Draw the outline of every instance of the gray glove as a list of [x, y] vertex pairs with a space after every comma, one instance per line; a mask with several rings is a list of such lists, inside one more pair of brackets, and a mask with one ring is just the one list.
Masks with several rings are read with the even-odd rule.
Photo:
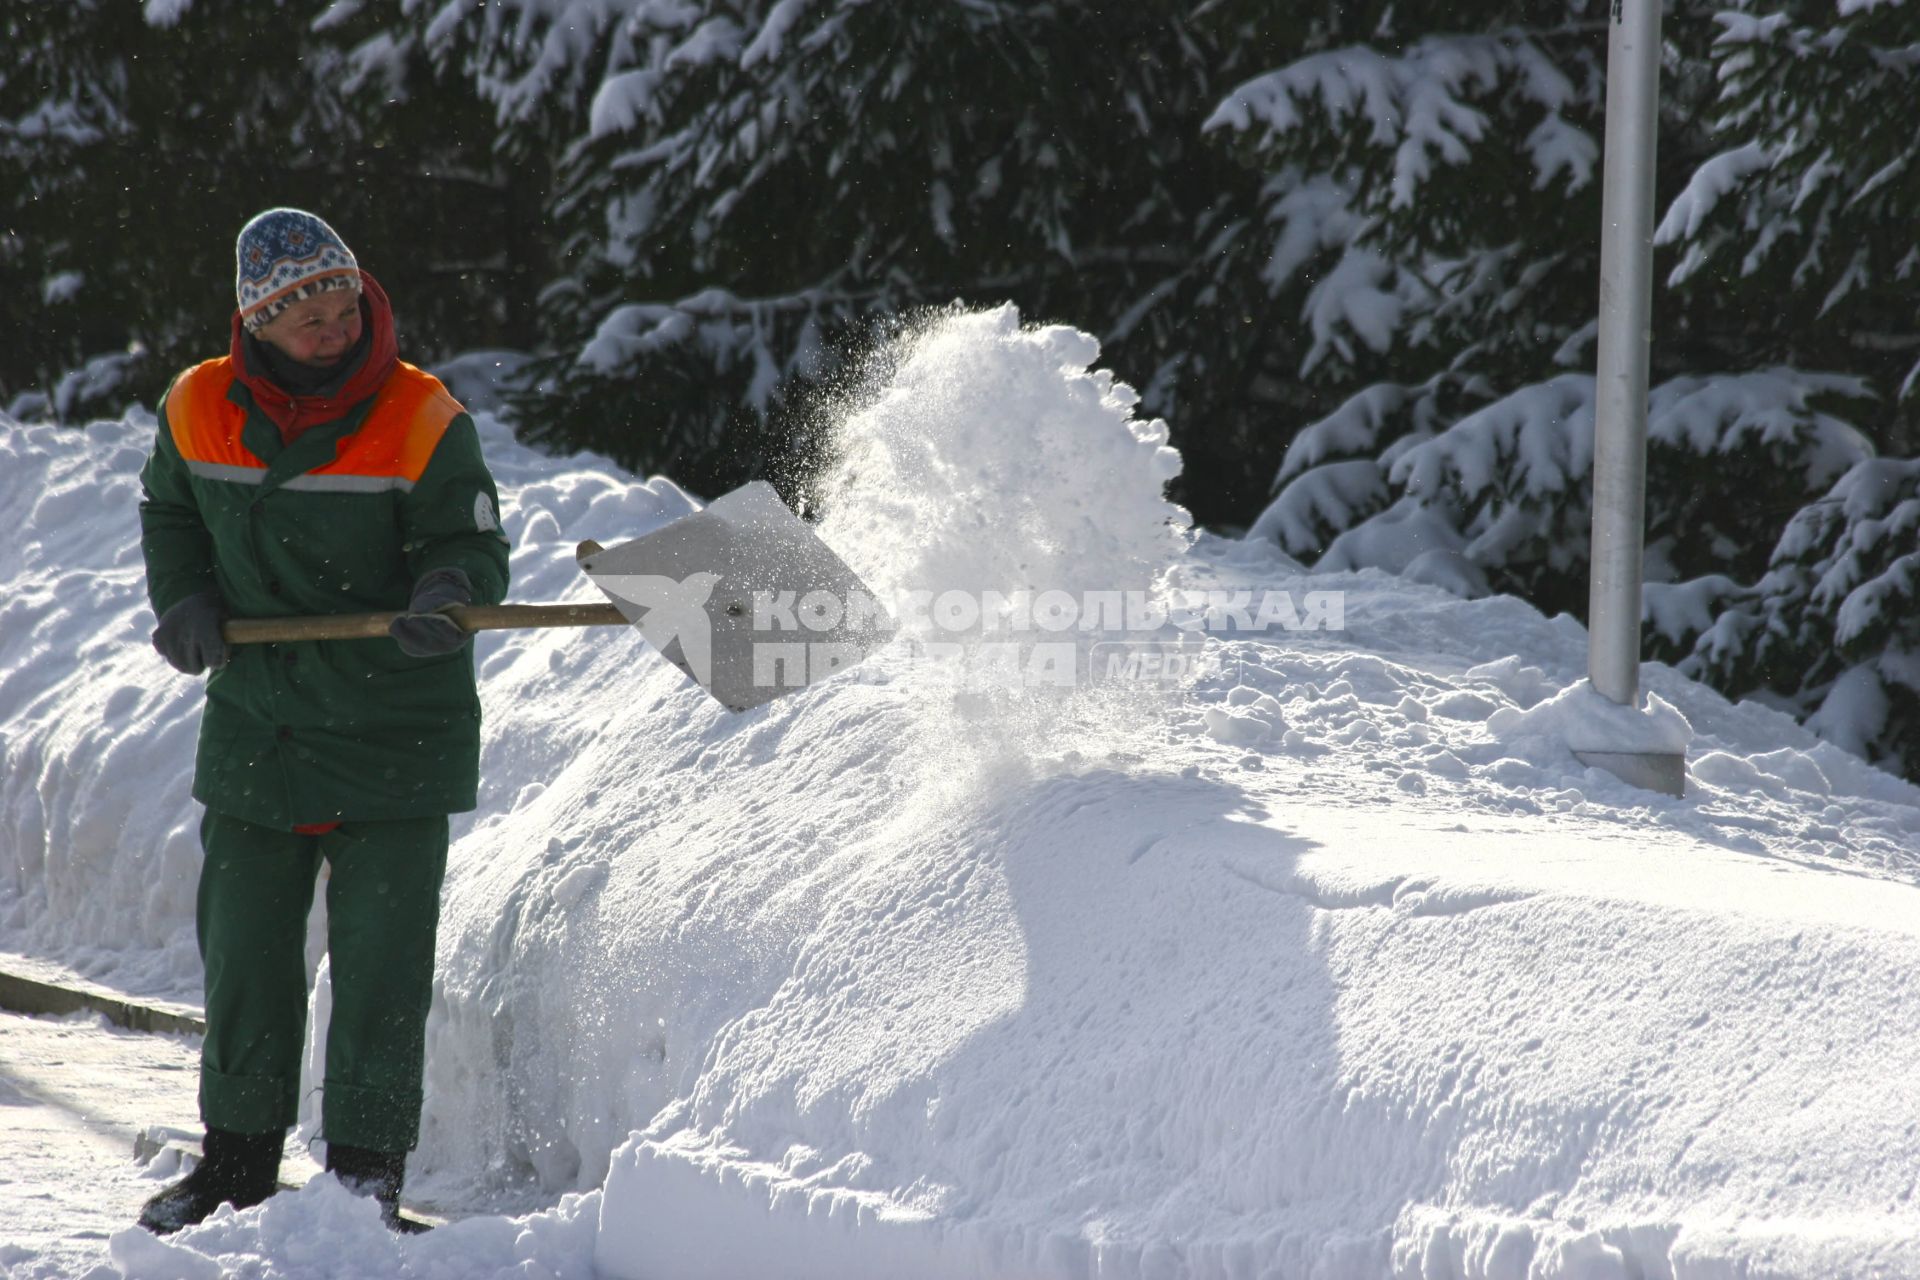
[[223, 600], [218, 591], [211, 588], [176, 602], [161, 617], [152, 637], [153, 646], [175, 670], [190, 675], [200, 675], [204, 670], [222, 668], [229, 659], [228, 647], [221, 633], [221, 624], [227, 616]]
[[414, 657], [433, 657], [455, 652], [470, 642], [470, 635], [440, 611], [453, 606], [470, 604], [472, 600], [471, 582], [464, 571], [455, 567], [443, 567], [428, 571], [414, 585], [408, 611], [390, 623], [389, 633], [407, 655]]

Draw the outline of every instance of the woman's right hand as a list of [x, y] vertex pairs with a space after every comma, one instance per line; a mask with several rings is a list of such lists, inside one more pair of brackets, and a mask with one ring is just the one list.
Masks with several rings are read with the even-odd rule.
[[193, 675], [224, 666], [229, 658], [228, 647], [221, 633], [221, 625], [228, 614], [218, 590], [209, 589], [178, 601], [165, 612], [152, 636], [153, 645], [169, 664], [182, 673]]

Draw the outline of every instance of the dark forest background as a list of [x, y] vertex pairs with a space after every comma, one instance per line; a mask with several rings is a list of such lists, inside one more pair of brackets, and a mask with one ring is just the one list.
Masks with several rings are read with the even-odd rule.
[[[175, 370], [221, 350], [232, 304], [232, 235], [259, 208], [292, 203], [327, 216], [394, 298], [406, 357], [430, 367], [459, 353], [501, 350], [511, 417], [521, 438], [556, 449], [587, 447], [709, 495], [754, 477], [800, 475], [808, 404], [866, 341], [919, 308], [1014, 301], [1025, 317], [1091, 331], [1186, 459], [1174, 494], [1207, 526], [1269, 539], [1310, 565], [1387, 568], [1468, 594], [1503, 591], [1582, 615], [1607, 6], [1601, 3], [1275, 4], [1267, 0], [330, 0], [0, 0], [0, 405], [14, 418], [82, 423], [157, 399]], [[1914, 462], [1919, 374], [1920, 5], [1750, 2], [1668, 6], [1660, 141], [1646, 636], [1649, 652], [1725, 689], [1789, 708], [1831, 739], [1913, 777], [1920, 765], [1920, 463]]]

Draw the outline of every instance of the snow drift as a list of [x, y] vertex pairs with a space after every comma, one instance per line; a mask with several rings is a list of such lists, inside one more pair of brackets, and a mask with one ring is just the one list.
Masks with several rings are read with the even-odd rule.
[[[325, 1275], [307, 1240], [363, 1241], [356, 1258], [384, 1274], [857, 1277], [1850, 1277], [1920, 1275], [1920, 1095], [1899, 1086], [1920, 1050], [1920, 793], [1795, 727], [1649, 665], [1645, 683], [1693, 733], [1687, 798], [1652, 797], [1578, 765], [1558, 735], [1585, 659], [1582, 629], [1507, 598], [1466, 601], [1374, 572], [1311, 576], [1266, 548], [1194, 534], [1159, 494], [1175, 458], [1071, 330], [1025, 329], [1010, 310], [950, 317], [914, 340], [847, 415], [823, 531], [849, 561], [888, 588], [1345, 592], [1344, 631], [1236, 630], [1200, 634], [1200, 676], [1179, 695], [1119, 687], [1019, 688], [947, 678], [894, 646], [860, 672], [733, 717], [630, 634], [521, 634], [482, 641], [486, 794], [458, 838], [450, 874], [416, 1191], [467, 1209], [587, 1191], [514, 1226], [488, 1216], [394, 1243], [328, 1183], [162, 1242], [116, 1238], [123, 1273]], [[3, 559], [12, 612], [0, 638], [5, 946], [182, 972], [194, 855], [182, 765], [195, 691], [145, 650], [128, 484], [150, 417], [73, 433], [7, 426], [0, 503], [31, 534]], [[569, 563], [573, 539], [634, 537], [692, 503], [665, 481], [641, 485], [594, 458], [538, 459], [488, 424], [521, 600], [584, 593]]]

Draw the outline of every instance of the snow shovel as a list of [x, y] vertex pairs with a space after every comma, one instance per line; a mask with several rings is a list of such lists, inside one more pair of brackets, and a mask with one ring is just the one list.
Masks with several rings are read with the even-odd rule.
[[[487, 630], [634, 624], [654, 647], [731, 711], [740, 713], [856, 664], [892, 636], [895, 625], [862, 581], [765, 483], [756, 480], [636, 540], [610, 548], [583, 541], [575, 554], [579, 565], [610, 599], [606, 604], [454, 606], [442, 612], [469, 633]], [[232, 620], [222, 626], [229, 644], [386, 637], [397, 612]]]

